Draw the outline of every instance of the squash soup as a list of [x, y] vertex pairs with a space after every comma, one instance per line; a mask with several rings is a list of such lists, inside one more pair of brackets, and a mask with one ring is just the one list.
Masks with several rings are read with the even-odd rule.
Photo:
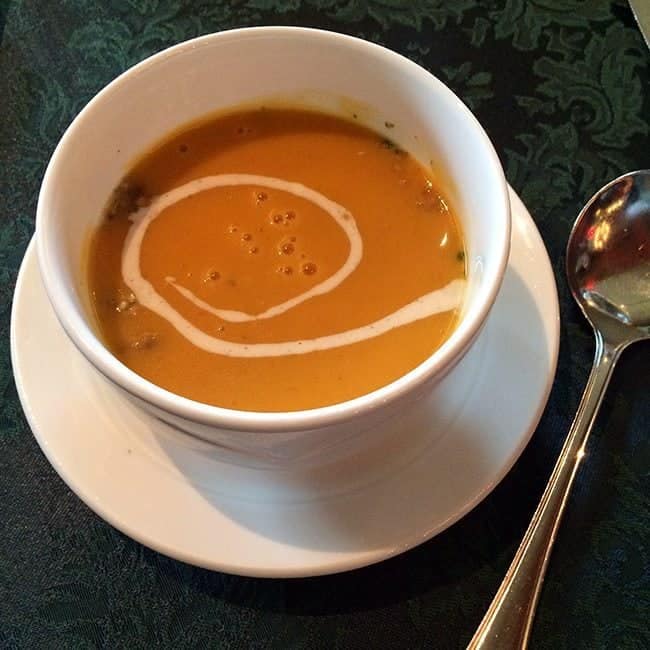
[[116, 189], [91, 242], [88, 263], [90, 293], [98, 327], [107, 346], [128, 368], [165, 389], [200, 402], [234, 409], [260, 411], [290, 411], [330, 405], [365, 394], [400, 377], [429, 357], [454, 330], [466, 288], [463, 238], [451, 206], [429, 171], [389, 140], [351, 121], [310, 111], [260, 108], [210, 118], [179, 130], [137, 162]]

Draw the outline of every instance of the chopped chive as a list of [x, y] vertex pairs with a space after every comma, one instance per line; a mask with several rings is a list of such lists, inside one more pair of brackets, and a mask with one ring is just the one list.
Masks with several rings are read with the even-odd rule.
[[392, 151], [397, 155], [401, 155], [405, 153], [396, 143], [391, 140], [387, 138], [382, 138], [380, 142], [382, 147]]
[[461, 250], [460, 252], [459, 250], [456, 256], [457, 261], [462, 262], [466, 261], [465, 260], [465, 252]]

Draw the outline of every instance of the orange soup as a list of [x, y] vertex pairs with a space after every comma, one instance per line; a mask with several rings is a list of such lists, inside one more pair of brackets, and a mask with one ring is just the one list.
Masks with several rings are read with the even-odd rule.
[[465, 258], [459, 223], [431, 173], [390, 141], [352, 121], [309, 111], [262, 108], [213, 117], [180, 130], [149, 152], [125, 175], [92, 239], [89, 257], [89, 285], [98, 327], [107, 346], [130, 369], [167, 390], [201, 402], [240, 410], [289, 411], [329, 405], [363, 395], [400, 377], [429, 357], [453, 331], [464, 296]]

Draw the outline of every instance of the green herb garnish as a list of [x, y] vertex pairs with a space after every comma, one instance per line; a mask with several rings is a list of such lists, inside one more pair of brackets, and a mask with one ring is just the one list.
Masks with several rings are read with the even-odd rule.
[[402, 155], [405, 153], [396, 143], [391, 140], [387, 138], [382, 138], [380, 142], [381, 146], [391, 151], [397, 155]]

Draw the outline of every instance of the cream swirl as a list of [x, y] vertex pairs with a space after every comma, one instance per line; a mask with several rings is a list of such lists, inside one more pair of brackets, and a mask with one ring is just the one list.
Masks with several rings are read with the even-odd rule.
[[273, 357], [308, 353], [348, 345], [378, 336], [393, 329], [438, 313], [458, 308], [461, 303], [465, 284], [464, 280], [454, 280], [442, 288], [424, 295], [385, 317], [364, 326], [325, 336], [310, 339], [272, 343], [243, 344], [225, 340], [208, 334], [195, 326], [168, 303], [142, 275], [140, 266], [141, 248], [147, 228], [164, 210], [181, 200], [198, 193], [219, 187], [251, 185], [284, 191], [312, 202], [330, 215], [342, 229], [348, 238], [350, 249], [345, 262], [334, 274], [297, 296], [257, 314], [217, 308], [200, 299], [188, 289], [169, 277], [165, 280], [197, 307], [226, 321], [241, 322], [271, 318], [283, 313], [307, 300], [330, 292], [342, 283], [359, 265], [363, 254], [362, 240], [353, 216], [349, 211], [320, 193], [302, 184], [272, 177], [247, 174], [221, 174], [192, 180], [155, 198], [149, 206], [140, 209], [131, 215], [132, 224], [127, 234], [122, 253], [121, 268], [123, 279], [135, 296], [138, 302], [168, 321], [179, 333], [196, 346], [208, 352], [233, 357]]

